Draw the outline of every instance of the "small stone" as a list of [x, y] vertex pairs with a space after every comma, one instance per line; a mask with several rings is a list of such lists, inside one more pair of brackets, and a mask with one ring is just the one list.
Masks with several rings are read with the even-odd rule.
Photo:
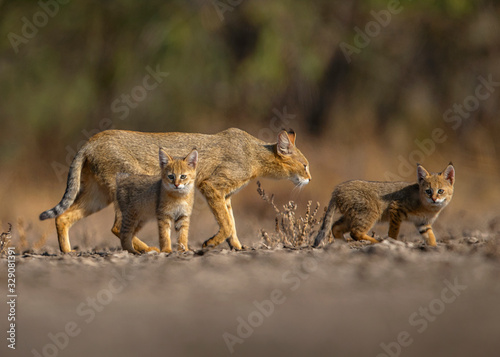
[[465, 238], [466, 243], [471, 244], [475, 244], [479, 243], [479, 239], [475, 237], [469, 237]]

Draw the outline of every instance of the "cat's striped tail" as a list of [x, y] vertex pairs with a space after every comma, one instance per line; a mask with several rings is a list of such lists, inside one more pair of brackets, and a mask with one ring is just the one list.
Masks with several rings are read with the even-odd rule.
[[79, 150], [72, 162], [69, 170], [67, 182], [67, 187], [62, 199], [61, 199], [60, 203], [53, 208], [48, 210], [41, 213], [39, 217], [40, 220], [45, 220], [50, 218], [54, 218], [60, 215], [69, 208], [74, 201], [80, 189], [81, 173], [83, 164], [85, 160], [85, 146], [80, 150]]
[[333, 219], [336, 209], [336, 201], [335, 192], [334, 192], [328, 206], [321, 228], [318, 233], [316, 237], [314, 242], [313, 247], [318, 247], [321, 243], [329, 234], [333, 226], [334, 221]]

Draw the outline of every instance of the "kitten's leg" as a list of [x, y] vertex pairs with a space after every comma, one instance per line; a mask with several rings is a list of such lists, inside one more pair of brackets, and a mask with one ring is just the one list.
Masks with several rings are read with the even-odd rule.
[[125, 216], [122, 221], [120, 232], [120, 237], [122, 249], [134, 254], [139, 254], [139, 252], [135, 250], [132, 243], [132, 239], [134, 235], [134, 233], [138, 230], [139, 226], [139, 222], [133, 220], [131, 217]]
[[374, 238], [367, 235], [367, 230], [366, 232], [362, 232], [358, 230], [352, 230], [350, 234], [353, 239], [356, 240], [366, 240], [372, 243], [379, 243], [379, 241]]
[[417, 224], [416, 227], [429, 246], [436, 246], [436, 239], [431, 226], [430, 224]]
[[364, 215], [360, 215], [358, 211], [356, 218], [351, 221], [351, 231], [350, 235], [353, 239], [358, 240], [366, 240], [372, 243], [379, 243], [379, 241], [374, 238], [369, 236], [366, 234], [373, 226], [376, 222], [378, 216], [374, 214], [370, 213]]
[[332, 233], [335, 239], [342, 239], [344, 234], [345, 233], [349, 231], [349, 228], [347, 224], [345, 216], [343, 216], [335, 222], [332, 227]]
[[402, 221], [402, 213], [393, 203], [389, 208], [389, 229], [388, 236], [396, 240], [398, 239], [400, 228]]
[[[158, 248], [154, 247], [150, 247], [135, 236], [132, 238], [132, 242], [134, 249], [141, 253], [152, 251], [156, 251], [159, 252]], [[120, 234], [120, 230], [122, 223], [122, 215], [120, 211], [120, 210], [115, 207], [115, 221], [111, 231], [116, 236], [120, 239], [121, 239]]]
[[[210, 208], [219, 226], [219, 230], [216, 235], [204, 242], [202, 246], [204, 247], [211, 246], [217, 246], [225, 240], [231, 238], [232, 233], [235, 231], [224, 197], [219, 191], [215, 189], [211, 183], [207, 182], [203, 182], [199, 187], [200, 191], [205, 197]], [[243, 249], [242, 248], [241, 244], [237, 238], [233, 237], [228, 243], [232, 244], [232, 248], [239, 250]]]
[[170, 231], [171, 229], [171, 218], [169, 217], [158, 217], [159, 237], [160, 250], [161, 252], [170, 253], [172, 252], [171, 245]]
[[190, 220], [189, 216], [182, 216], [176, 221], [175, 226], [176, 231], [179, 231], [178, 246], [178, 251], [187, 251], [189, 250], [188, 245], [188, 236], [189, 230]]

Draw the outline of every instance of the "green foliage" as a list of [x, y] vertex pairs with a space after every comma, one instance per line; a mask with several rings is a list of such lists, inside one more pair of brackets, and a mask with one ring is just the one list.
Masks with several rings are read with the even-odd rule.
[[[448, 108], [474, 93], [478, 76], [492, 74], [498, 78], [499, 3], [483, 0], [401, 1], [402, 12], [392, 15], [389, 23], [348, 61], [340, 48], [342, 42], [354, 47], [358, 28], [363, 29], [373, 18], [373, 13], [387, 9], [390, 1], [317, 1], [312, 3], [294, 0], [276, 2], [260, 1], [243, 1], [238, 7], [222, 0], [231, 9], [220, 14], [212, 1], [89, 1], [60, 4], [56, 15], [48, 17], [47, 24], [38, 28], [36, 34], [13, 49], [8, 34], [23, 36], [24, 18], [33, 23], [35, 15], [43, 11], [38, 2], [13, 0], [0, 2], [2, 40], [0, 44], [0, 117], [2, 124], [0, 135], [0, 161], [37, 150], [49, 150], [48, 157], [83, 139], [82, 130], [95, 130], [104, 118], [109, 118], [116, 128], [158, 131], [182, 130], [213, 131], [230, 126], [239, 126], [247, 129], [269, 127], [273, 109], [286, 107], [297, 116], [293, 126], [317, 135], [331, 134], [335, 140], [349, 141], [356, 135], [372, 136], [385, 145], [397, 145], [391, 135], [395, 126], [403, 125], [411, 141], [415, 132], [426, 132], [443, 123], [442, 115]], [[113, 103], [142, 85], [148, 66], [170, 74], [123, 118], [113, 108]], [[479, 110], [473, 112], [465, 125], [453, 132], [454, 138], [467, 141], [467, 130], [482, 130], [486, 133], [498, 132], [498, 101], [483, 101]]]

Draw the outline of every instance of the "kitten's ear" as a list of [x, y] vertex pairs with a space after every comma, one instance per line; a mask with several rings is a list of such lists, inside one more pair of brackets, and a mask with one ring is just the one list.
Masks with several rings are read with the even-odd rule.
[[194, 149], [185, 157], [184, 161], [186, 161], [188, 165], [189, 166], [194, 169], [196, 168], [198, 160], [198, 153], [196, 149]]
[[417, 175], [418, 181], [419, 183], [427, 177], [429, 176], [429, 174], [422, 165], [418, 164], [417, 165]]
[[172, 160], [172, 158], [166, 152], [163, 148], [160, 148], [159, 151], [159, 160], [161, 169], [163, 169], [168, 163], [168, 162]]
[[453, 165], [450, 161], [450, 163], [447, 167], [441, 174], [445, 179], [449, 181], [452, 186], [454, 185], [455, 177], [455, 170]]
[[[291, 137], [290, 134], [285, 130], [283, 130], [278, 134], [277, 149], [278, 154], [283, 155], [287, 155], [291, 154], [293, 146], [294, 146], [293, 143], [295, 140], [295, 133]], [[292, 141], [293, 138], [293, 142]]]

